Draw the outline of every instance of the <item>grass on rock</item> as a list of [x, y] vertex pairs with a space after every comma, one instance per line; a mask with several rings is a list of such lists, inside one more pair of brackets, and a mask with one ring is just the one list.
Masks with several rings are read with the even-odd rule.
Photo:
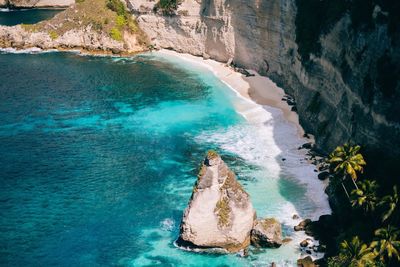
[[229, 226], [230, 220], [230, 214], [231, 210], [229, 204], [229, 200], [227, 197], [223, 196], [217, 203], [215, 209], [216, 214], [217, 212], [218, 220], [218, 225], [221, 227], [225, 227]]
[[70, 30], [79, 29], [91, 29], [100, 33], [104, 33], [108, 35], [113, 39], [117, 41], [123, 41], [124, 32], [135, 34], [137, 36], [139, 43], [143, 44], [147, 43], [145, 35], [138, 26], [137, 23], [128, 11], [122, 2], [118, 0], [85, 0], [83, 1], [77, 1], [75, 5], [58, 14], [50, 20], [44, 21], [37, 24], [29, 25], [25, 24], [21, 25], [25, 30], [33, 32], [43, 31], [48, 32], [51, 38], [61, 36]]

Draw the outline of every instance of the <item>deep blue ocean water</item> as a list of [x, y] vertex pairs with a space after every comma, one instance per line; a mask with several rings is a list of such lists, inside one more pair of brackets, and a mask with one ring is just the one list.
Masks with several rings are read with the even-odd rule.
[[[306, 195], [304, 186], [290, 179], [277, 179], [276, 175], [248, 161], [229, 146], [246, 149], [246, 143], [238, 145], [237, 140], [246, 140], [246, 136], [229, 134], [251, 132], [249, 123], [233, 108], [239, 98], [209, 71], [189, 64], [180, 65], [159, 56], [147, 55], [125, 58], [83, 56], [70, 53], [11, 54], [0, 53], [0, 232], [0, 266], [263, 266], [270, 261], [281, 261], [292, 267], [298, 256], [297, 244], [274, 250], [253, 250], [247, 258], [230, 255], [199, 254], [178, 249], [174, 245], [183, 211], [190, 197], [200, 163], [208, 148], [217, 150], [238, 175], [241, 182], [249, 191], [259, 215], [267, 214], [279, 217], [287, 205], [301, 207], [302, 216], [312, 214], [315, 208]], [[286, 233], [291, 234], [290, 226], [286, 226]]]
[[63, 9], [34, 9], [14, 10], [2, 9], [0, 12], [0, 25], [12, 26], [23, 23], [26, 24], [33, 24], [41, 21], [46, 20], [51, 18]]

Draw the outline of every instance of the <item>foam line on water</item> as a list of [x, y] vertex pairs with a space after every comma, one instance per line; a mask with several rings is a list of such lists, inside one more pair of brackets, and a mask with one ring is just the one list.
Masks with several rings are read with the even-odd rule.
[[[6, 53], [19, 54], [31, 54], [44, 53], [57, 52], [59, 51], [54, 49], [44, 50], [40, 48], [34, 47], [32, 48], [23, 49], [7, 48], [0, 48], [0, 52]], [[69, 52], [73, 52], [72, 50]]]

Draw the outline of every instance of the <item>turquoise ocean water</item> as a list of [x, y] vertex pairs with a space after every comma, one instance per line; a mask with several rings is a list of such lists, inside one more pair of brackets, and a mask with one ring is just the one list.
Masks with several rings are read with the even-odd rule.
[[[0, 209], [0, 266], [264, 266], [274, 261], [283, 266], [293, 266], [300, 253], [297, 242], [304, 236], [291, 230], [296, 221], [290, 219], [293, 213], [308, 217], [320, 214], [327, 210], [326, 198], [315, 203], [315, 195], [310, 197], [306, 182], [297, 180], [299, 173], [313, 173], [313, 167], [301, 161], [301, 156], [297, 155], [297, 147], [302, 141], [295, 138], [295, 128], [284, 121], [277, 109], [261, 108], [271, 118], [264, 122], [251, 122], [236, 111], [238, 106], [249, 105], [204, 67], [159, 54], [140, 55], [132, 58], [93, 57], [67, 53], [17, 54], [0, 53], [1, 82], [0, 87]], [[188, 202], [201, 160], [208, 149], [216, 149], [238, 176], [240, 181], [249, 192], [259, 216], [274, 216], [283, 222], [285, 235], [293, 237], [295, 241], [278, 249], [250, 250], [250, 256], [198, 254], [176, 248], [173, 243], [177, 237], [182, 213]]]
[[31, 9], [15, 10], [5, 9], [7, 8], [1, 9], [0, 7], [0, 25], [12, 26], [23, 23], [26, 24], [33, 24], [51, 18], [63, 9]]

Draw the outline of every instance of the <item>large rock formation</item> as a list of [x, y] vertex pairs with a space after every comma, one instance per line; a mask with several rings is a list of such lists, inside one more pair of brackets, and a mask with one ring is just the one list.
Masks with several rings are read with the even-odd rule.
[[247, 247], [250, 243], [250, 235], [256, 215], [249, 197], [237, 180], [234, 173], [228, 168], [219, 155], [214, 152], [209, 151], [203, 163], [189, 204], [184, 214], [180, 228], [180, 235], [177, 242], [180, 246], [192, 248], [208, 249], [213, 248], [222, 249], [229, 252], [237, 252]]
[[39, 7], [42, 8], [47, 7], [56, 8], [63, 7], [67, 7], [75, 3], [75, 0], [0, 0], [0, 7], [4, 7], [23, 8], [35, 8]]
[[[367, 146], [369, 150], [382, 150], [394, 157], [399, 156], [400, 123], [399, 108], [400, 88], [398, 79], [400, 75], [397, 62], [400, 62], [400, 37], [396, 9], [388, 7], [374, 6], [371, 0], [360, 8], [354, 7], [349, 11], [345, 9], [338, 13], [321, 6], [321, 12], [327, 12], [324, 16], [327, 25], [321, 32], [308, 28], [307, 25], [315, 26], [323, 22], [312, 23], [313, 13], [319, 6], [328, 2], [341, 7], [334, 1], [276, 0], [265, 1], [249, 0], [184, 0], [178, 9], [175, 16], [161, 16], [153, 13], [154, 0], [127, 0], [128, 5], [137, 16], [140, 25], [158, 47], [167, 48], [196, 55], [202, 55], [225, 62], [232, 58], [235, 64], [247, 68], [254, 69], [270, 77], [296, 98], [300, 119], [305, 130], [317, 135], [317, 144], [327, 152], [350, 139]], [[307, 35], [317, 34], [317, 38], [308, 43]], [[313, 47], [320, 43], [320, 49], [310, 49], [306, 46]], [[369, 29], [364, 27], [362, 23], [372, 25]]]

